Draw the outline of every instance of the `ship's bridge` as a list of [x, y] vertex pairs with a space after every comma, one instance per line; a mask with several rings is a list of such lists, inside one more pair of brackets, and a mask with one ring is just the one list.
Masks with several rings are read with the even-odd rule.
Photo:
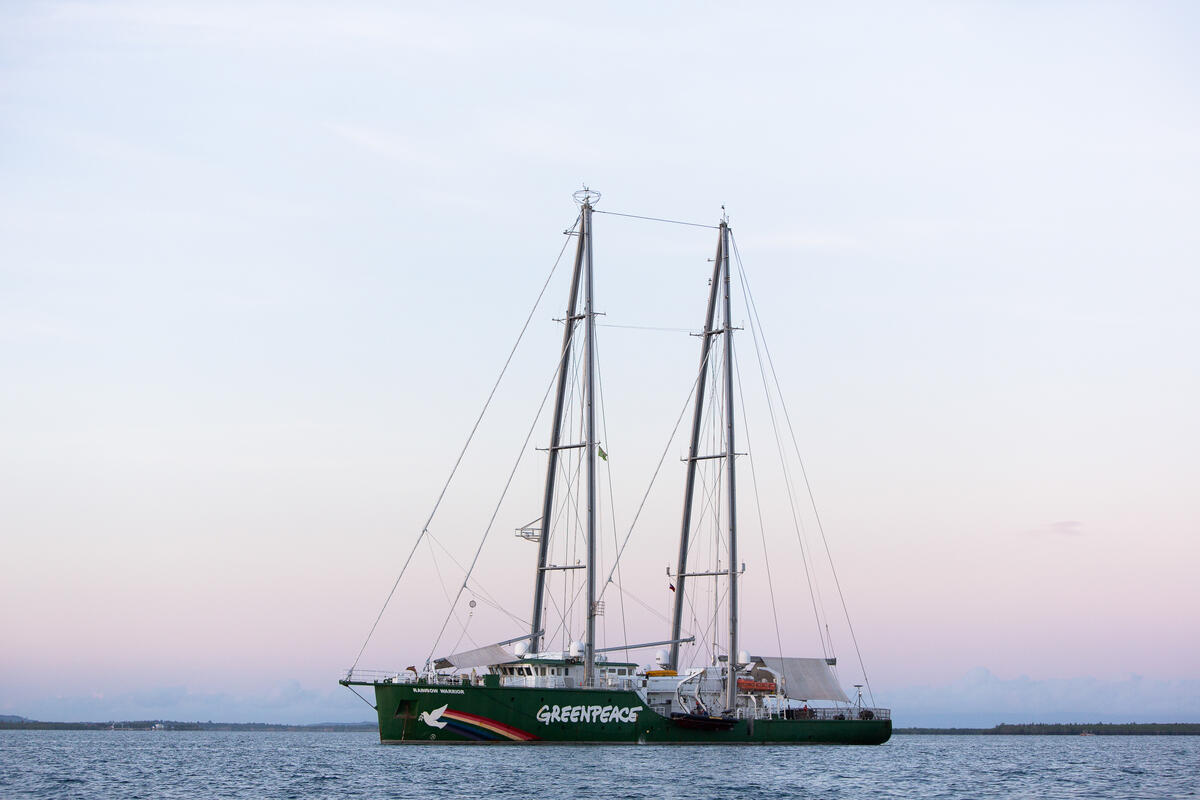
[[[492, 665], [491, 670], [498, 675], [502, 686], [534, 688], [585, 688], [583, 659], [563, 653], [538, 653], [508, 662]], [[593, 686], [600, 688], [632, 688], [635, 674], [639, 665], [632, 662], [610, 662], [598, 657], [594, 669]]]

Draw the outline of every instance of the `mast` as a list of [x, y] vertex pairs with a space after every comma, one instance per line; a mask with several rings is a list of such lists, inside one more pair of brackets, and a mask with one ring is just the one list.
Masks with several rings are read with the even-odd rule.
[[[585, 684], [593, 678], [595, 653], [596, 571], [597, 536], [596, 531], [596, 455], [594, 387], [595, 381], [595, 337], [591, 230], [593, 205], [600, 194], [585, 188], [574, 195], [581, 206], [576, 257], [568, 303], [560, 362], [545, 485], [530, 641], [530, 652], [538, 652], [541, 645], [541, 619], [544, 607], [546, 574], [552, 568], [547, 565], [558, 454], [561, 449], [583, 447], [585, 451], [587, 489], [586, 556], [587, 607], [585, 642]], [[564, 417], [565, 392], [569, 375], [570, 354], [575, 325], [581, 318], [584, 322], [584, 384], [585, 442], [573, 445], [561, 445], [561, 435]], [[581, 282], [584, 290], [583, 314], [576, 314]]]
[[727, 688], [726, 709], [735, 709], [737, 692], [736, 674], [738, 655], [738, 594], [735, 470], [735, 449], [733, 371], [733, 330], [731, 314], [729, 247], [729, 230], [727, 221], [723, 220], [720, 227], [724, 281], [723, 315], [726, 339], [724, 352], [726, 431], [727, 506], [728, 514], [729, 641], [727, 655]]
[[[737, 520], [736, 511], [734, 397], [733, 386], [733, 360], [729, 231], [727, 220], [723, 219], [719, 227], [719, 236], [702, 339], [702, 349], [689, 451], [678, 561], [675, 575], [676, 587], [672, 620], [670, 668], [679, 669], [679, 643], [681, 631], [689, 544], [697, 462], [705, 458], [721, 458], [725, 459], [728, 525], [729, 633], [727, 655], [726, 705], [729, 710], [735, 708], [737, 691], [736, 674], [738, 663], [738, 601]], [[718, 334], [726, 335], [724, 354], [725, 453], [718, 455], [699, 455], [698, 448], [702, 423], [706, 382], [712, 337]], [[722, 296], [722, 328], [712, 328], [719, 291]]]
[[539, 652], [541, 643], [542, 619], [544, 605], [550, 528], [552, 516], [557, 465], [563, 420], [565, 394], [570, 372], [570, 355], [574, 331], [578, 318], [576, 314], [581, 273], [585, 250], [585, 230], [582, 215], [581, 217], [575, 261], [564, 323], [564, 332], [559, 367], [556, 397], [549, 448], [535, 583], [529, 652]]
[[585, 287], [585, 365], [584, 385], [586, 401], [585, 413], [586, 417], [587, 511], [586, 534], [587, 553], [586, 568], [587, 594], [587, 610], [584, 675], [585, 686], [590, 685], [594, 672], [596, 599], [596, 563], [597, 541], [595, 521], [596, 513], [596, 458], [594, 385], [595, 359], [595, 319], [593, 301], [593, 266], [591, 230], [593, 194], [585, 191], [582, 207], [581, 230], [583, 234], [585, 257], [584, 265]]
[[679, 664], [679, 649], [684, 603], [691, 521], [696, 472], [698, 461], [698, 447], [703, 418], [703, 407], [708, 371], [707, 365], [713, 335], [721, 332], [712, 330], [722, 267], [723, 237], [719, 237], [713, 271], [702, 339], [702, 348], [687, 466], [679, 552], [675, 580], [676, 589], [672, 616], [671, 641], [668, 667], [678, 670]]

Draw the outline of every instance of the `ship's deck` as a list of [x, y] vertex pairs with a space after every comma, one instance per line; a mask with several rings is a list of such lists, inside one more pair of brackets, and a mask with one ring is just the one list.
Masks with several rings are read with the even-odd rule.
[[[892, 719], [890, 709], [847, 704], [824, 707], [797, 707], [774, 695], [759, 696], [758, 703], [739, 705], [733, 716], [738, 719], [772, 720], [863, 721]], [[500, 678], [499, 683], [491, 686], [518, 689], [549, 689], [615, 691], [630, 691], [647, 700], [647, 680], [645, 676], [601, 676], [586, 682], [560, 676], [488, 676]], [[372, 670], [355, 670], [338, 682], [346, 686], [371, 686], [468, 687], [489, 688], [484, 675], [455, 675], [435, 674], [417, 677], [413, 672], [395, 672]], [[648, 703], [657, 710], [660, 703]], [[764, 698], [772, 702], [761, 703]]]

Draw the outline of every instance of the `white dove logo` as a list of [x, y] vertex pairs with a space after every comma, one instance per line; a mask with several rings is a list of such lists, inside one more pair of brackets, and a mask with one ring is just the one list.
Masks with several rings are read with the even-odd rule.
[[436, 709], [432, 712], [421, 712], [418, 718], [428, 726], [439, 728], [444, 728], [448, 723], [439, 719], [448, 707], [448, 703]]

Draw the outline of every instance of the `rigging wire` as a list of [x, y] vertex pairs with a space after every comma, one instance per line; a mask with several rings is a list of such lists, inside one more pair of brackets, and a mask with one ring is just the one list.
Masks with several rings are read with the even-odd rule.
[[[473, 582], [473, 586], [469, 587], [480, 601], [507, 616], [522, 627], [528, 627], [530, 622], [514, 614], [504, 607], [479, 582]], [[449, 560], [463, 572], [467, 571], [465, 566], [460, 563], [439, 539], [430, 531], [425, 536], [438, 547]], [[450, 600], [448, 591], [444, 591], [447, 600]]]
[[452, 653], [457, 652], [463, 638], [466, 637], [474, 648], [478, 648], [478, 644], [468, 633], [468, 627], [473, 618], [474, 610], [468, 610], [467, 622], [463, 623], [455, 617], [462, 627], [462, 630], [458, 638], [450, 649]]
[[[706, 626], [700, 635], [700, 644], [708, 646], [709, 652], [715, 654], [721, 647], [718, 614], [711, 619], [705, 621]], [[714, 605], [718, 609], [727, 596], [728, 592], [728, 586], [719, 592], [715, 591], [715, 578], [712, 592], [716, 597]], [[699, 628], [699, 619], [695, 615], [695, 608], [691, 605], [697, 629]], [[708, 638], [711, 632], [712, 637]]]
[[[699, 617], [696, 611], [696, 607], [691, 594], [685, 593], [684, 599], [691, 614], [691, 626], [690, 631], [702, 630]], [[697, 644], [704, 648], [706, 652], [712, 653], [715, 646], [715, 641], [710, 641], [707, 637], [709, 631], [709, 627], [705, 627], [699, 637]], [[715, 586], [715, 577], [713, 582], [706, 591], [711, 595], [713, 591], [712, 586]], [[693, 653], [693, 659], [688, 663], [695, 664], [695, 658]], [[710, 625], [711, 620], [706, 620], [706, 625]]]
[[[692, 530], [698, 530], [705, 521], [712, 518], [714, 528], [719, 528], [720, 512], [720, 477], [723, 467], [719, 459], [715, 471], [709, 470], [707, 459], [699, 463], [698, 470], [700, 477], [695, 486], [700, 490], [699, 508], [694, 512]], [[710, 349], [709, 362], [712, 378], [708, 383], [707, 393], [708, 401], [704, 406], [708, 413], [707, 426], [702, 425], [702, 429], [708, 436], [705, 446], [709, 453], [717, 453], [724, 440], [720, 425], [717, 421], [720, 417], [718, 392], [719, 372], [723, 359], [712, 359], [712, 352], [718, 348], [714, 347]], [[688, 530], [687, 555], [690, 562], [693, 547], [699, 540], [699, 536], [693, 536]], [[708, 478], [710, 472], [714, 472], [715, 479], [710, 487]], [[715, 553], [719, 548], [719, 541], [714, 546], [714, 554], [710, 554], [711, 558], [716, 559]]]
[[[625, 588], [617, 584], [617, 591], [628, 597], [640, 605], [663, 622], [669, 623], [670, 619], [655, 609], [649, 604]], [[570, 600], [568, 607], [573, 607], [578, 600], [587, 584], [580, 583]], [[560, 621], [560, 626], [554, 630], [555, 636], [563, 625]]]
[[719, 226], [714, 225], [667, 219], [633, 214], [593, 209], [593, 213], [598, 214], [603, 214], [621, 217], [674, 224], [695, 227], [714, 229], [718, 229]]
[[[575, 563], [572, 553], [579, 537], [578, 491], [579, 479], [583, 464], [573, 449], [564, 451], [557, 461], [558, 480], [562, 482], [563, 490], [556, 494], [556, 503], [550, 524], [543, 521], [542, 535], [549, 537], [559, 522], [565, 517], [573, 521], [574, 531], [563, 531], [562, 540], [562, 564], [567, 565]], [[577, 353], [583, 346], [574, 336], [570, 350], [560, 368], [571, 365], [572, 375], [567, 383], [568, 393], [564, 396], [563, 419], [572, 415], [583, 360]], [[554, 600], [553, 592], [548, 588], [546, 593], [559, 616], [559, 624], [545, 641], [550, 643], [561, 630], [564, 634], [562, 649], [567, 650], [566, 641], [570, 638], [568, 594], [574, 580], [573, 571], [571, 575], [564, 575], [562, 582], [562, 607]], [[549, 619], [549, 608], [544, 609], [544, 619]], [[539, 628], [548, 627], [539, 621]]]
[[490, 518], [462, 584], [459, 588], [446, 619], [443, 623], [427, 660], [431, 660], [452, 615], [477, 563], [501, 507], [527, 449], [529, 441], [545, 407], [558, 374], [557, 368], [552, 375], [540, 404], [499, 498]]
[[[606, 471], [610, 505], [611, 523], [614, 540], [614, 549], [617, 545], [617, 527], [611, 463], [611, 452], [607, 452], [604, 459]], [[597, 347], [595, 357], [597, 383], [599, 390], [599, 404], [601, 412], [601, 428], [605, 443], [608, 442], [606, 412], [603, 387], [602, 372], [599, 362], [599, 349]], [[617, 587], [619, 594], [622, 631], [623, 640], [627, 645], [629, 641], [625, 609], [623, 583], [619, 561], [613, 563], [617, 570]], [[625, 659], [629, 659], [629, 651], [625, 649]]]
[[[817, 523], [846, 620], [867, 689], [871, 704], [874, 705], [873, 693], [865, 667], [834, 563], [816, 504], [815, 499], [799, 449], [794, 430], [782, 393], [772, 357], [764, 335], [763, 344], [788, 428]], [[757, 322], [757, 330], [762, 331], [761, 320], [758, 315], [757, 307], [749, 288], [749, 283], [740, 256], [736, 241], [733, 239], [733, 251], [739, 267], [739, 271], [753, 317]]]
[[[707, 470], [711, 477], [711, 491], [708, 483], [702, 483], [710, 515], [701, 514], [701, 523], [707, 518], [711, 534], [709, 541], [711, 548], [709, 558], [714, 570], [720, 572], [721, 555], [728, 552], [728, 537], [722, 535], [722, 523], [726, 518], [723, 510], [727, 494], [721, 491], [726, 475], [726, 459], [718, 458], [711, 462]], [[711, 363], [712, 379], [709, 384], [708, 421], [709, 443], [708, 449], [710, 453], [728, 452], [727, 429], [724, 423], [724, 352], [720, 357]], [[714, 576], [707, 590], [711, 603], [711, 619], [705, 621], [712, 634], [709, 651], [714, 661], [721, 648], [722, 641], [720, 606], [729, 588], [721, 591], [719, 578]], [[719, 347], [723, 351], [729, 344], [728, 319]]]
[[[560, 611], [559, 622], [553, 633], [548, 639], [553, 639], [560, 631], [563, 633], [562, 648], [564, 652], [569, 648], [568, 640], [572, 639], [568, 625], [569, 621], [568, 616], [569, 609], [573, 608], [584, 588], [586, 584], [580, 584], [575, 590], [568, 602], [567, 593], [566, 581], [564, 581], [563, 607]], [[557, 608], [557, 603], [553, 603]]]
[[[448, 602], [450, 598], [445, 581], [432, 544], [433, 538], [427, 535], [426, 540], [430, 553], [430, 558], [432, 563], [444, 596]], [[461, 629], [461, 633], [458, 641], [461, 642], [462, 637], [466, 634], [467, 626], [458, 616], [457, 611], [453, 611], [455, 621], [458, 623]], [[457, 651], [458, 642], [457, 641], [452, 651]], [[472, 645], [477, 646], [473, 639], [471, 639]], [[470, 620], [470, 613], [468, 616], [468, 624]]]
[[608, 587], [612, 583], [613, 573], [623, 554], [625, 548], [641, 514], [667, 454], [698, 385], [700, 376], [707, 367], [708, 363], [708, 354], [702, 363], [669, 437], [664, 447], [646, 490], [635, 513], [625, 537], [615, 557], [613, 570], [609, 574], [600, 590], [597, 600], [602, 599]]
[[[716, 479], [710, 487], [707, 477], [708, 468], [701, 467], [704, 472], [701, 480], [696, 482], [701, 494], [700, 506], [695, 515], [695, 522], [692, 527], [697, 531], [705, 520], [712, 519], [714, 526], [719, 525], [720, 515], [720, 494], [719, 479], [724, 465], [718, 464], [715, 468]], [[689, 531], [688, 550], [688, 557], [690, 561], [693, 545], [695, 545], [699, 537], [691, 536]], [[716, 449], [714, 446], [708, 449]]]
[[693, 334], [693, 330], [689, 328], [652, 326], [610, 323], [597, 323], [596, 327], [616, 328], [620, 329], [641, 330], [662, 332], [685, 333]]
[[[569, 560], [565, 563], [580, 564], [579, 551], [581, 547], [586, 551], [587, 546], [583, 515], [579, 510], [585, 507], [581, 498], [585, 490], [584, 467], [586, 458], [580, 447], [570, 453], [576, 464], [576, 479], [573, 485], [574, 491], [573, 495], [566, 497], [565, 501], [573, 504], [574, 513], [568, 519], [571, 535], [564, 534], [564, 552], [569, 552]], [[584, 390], [583, 367], [586, 334], [577, 341], [580, 354], [575, 360], [576, 380], [573, 390], [578, 389], [578, 425], [574, 437], [575, 442], [585, 442], [585, 416], [586, 394]], [[586, 583], [579, 583], [577, 571], [564, 572], [564, 612], [569, 615]], [[571, 629], [572, 621], [569, 616], [563, 622], [565, 638], [563, 649], [568, 651], [569, 645], [566, 640], [577, 641], [576, 635]], [[573, 589], [577, 589], [570, 603], [566, 604], [568, 585]]]
[[[822, 603], [818, 602], [819, 589], [816, 585], [815, 565], [810, 563], [802, 532], [803, 526], [800, 520], [775, 411], [759, 345], [759, 332], [753, 324], [754, 320], [751, 316], [751, 333], [772, 427], [791, 513], [804, 569], [814, 616], [814, 622], [823, 654], [826, 658], [830, 658], [830, 650], [827, 646], [825, 635], [827, 628], [823, 629], [822, 624], [827, 618]], [[739, 261], [739, 279], [743, 281], [743, 292], [745, 295], [744, 272]]]
[[649, 612], [665, 623], [670, 623], [670, 619], [645, 601], [618, 583], [617, 590], [622, 596], [627, 597], [640, 605]]
[[[573, 507], [577, 515], [578, 510], [574, 502], [576, 498], [574, 494], [576, 485], [579, 480], [582, 462], [576, 462], [573, 467], [568, 463], [572, 457], [568, 451], [564, 451], [558, 458], [557, 468], [558, 476], [556, 480], [561, 481], [563, 489], [558, 493], [557, 503], [553, 513], [553, 523], [543, 529], [551, 532], [565, 516], [574, 519], [570, 514]], [[564, 534], [563, 538], [564, 542], [560, 564], [565, 565], [572, 563], [569, 547], [568, 536]]]
[[407, 569], [440, 506], [451, 483], [469, 447], [522, 340], [554, 274], [572, 238], [564, 235], [564, 243], [531, 309], [524, 322], [516, 340], [471, 430], [431, 511], [367, 635], [350, 669], [351, 674], [357, 665], [375, 632]]
[[738, 386], [738, 394], [742, 408], [743, 424], [742, 428], [746, 442], [746, 448], [750, 469], [764, 557], [764, 563], [768, 584], [770, 600], [780, 659], [782, 663], [783, 655], [782, 640], [772, 576], [771, 561], [767, 552], [767, 543], [753, 454], [754, 450], [750, 445], [750, 434], [740, 371], [740, 367], [735, 367]]

